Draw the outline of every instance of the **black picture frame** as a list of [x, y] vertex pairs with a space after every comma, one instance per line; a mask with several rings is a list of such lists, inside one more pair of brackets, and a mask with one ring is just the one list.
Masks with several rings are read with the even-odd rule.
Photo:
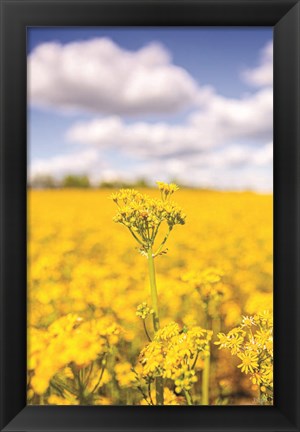
[[[1, 183], [1, 368], [0, 372], [1, 430], [6, 431], [129, 431], [133, 430], [146, 431], [279, 431], [290, 432], [299, 431], [299, 351], [300, 347], [299, 330], [299, 243], [300, 145], [299, 141], [300, 73], [300, 8], [299, 1], [291, 0], [139, 0], [61, 0], [1, 0]], [[274, 297], [275, 323], [275, 406], [139, 407], [104, 406], [100, 407], [26, 406], [26, 174], [27, 160], [26, 137], [26, 27], [31, 26], [272, 26], [274, 30]]]

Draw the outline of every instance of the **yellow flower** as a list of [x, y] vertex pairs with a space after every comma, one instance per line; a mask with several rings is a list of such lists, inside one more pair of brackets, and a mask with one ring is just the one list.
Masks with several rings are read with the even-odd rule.
[[173, 379], [175, 383], [175, 392], [178, 393], [182, 392], [184, 390], [190, 390], [192, 386], [196, 381], [197, 383], [197, 378], [194, 370], [190, 370], [187, 365], [182, 366], [184, 367], [178, 369], [174, 372]]
[[242, 318], [242, 322], [241, 327], [250, 327], [254, 325], [256, 325], [254, 317], [244, 316]]
[[262, 377], [260, 373], [255, 372], [255, 373], [252, 374], [251, 378], [250, 378], [253, 384], [255, 385], [259, 385], [262, 381]]
[[219, 348], [219, 349], [226, 348], [228, 345], [228, 339], [227, 335], [226, 335], [223, 333], [218, 333], [217, 336], [219, 339], [219, 340], [214, 342], [215, 345], [220, 345]]
[[242, 353], [238, 354], [238, 356], [242, 361], [242, 363], [238, 365], [238, 368], [241, 368], [241, 371], [244, 372], [246, 373], [244, 374], [248, 374], [249, 370], [252, 374], [254, 371], [254, 370], [258, 368], [258, 358], [256, 354], [251, 352], [244, 352], [246, 353]]
[[142, 194], [134, 190], [128, 189], [121, 189], [117, 194], [113, 194], [111, 198], [117, 204], [118, 208], [117, 214], [113, 217], [114, 222], [122, 224], [129, 230], [131, 234], [141, 247], [141, 253], [149, 250], [153, 245], [158, 234], [158, 231], [164, 221], [167, 223], [169, 231], [167, 233], [165, 238], [161, 243], [159, 247], [159, 251], [166, 241], [170, 232], [176, 224], [183, 225], [185, 222], [185, 216], [180, 208], [174, 203], [166, 199], [176, 190], [177, 186], [172, 184], [170, 185], [162, 184], [159, 186], [162, 193], [162, 200], [154, 199], [145, 194]]
[[136, 376], [132, 370], [132, 365], [128, 362], [123, 362], [115, 365], [115, 368], [116, 378], [120, 386], [123, 387], [131, 386], [136, 380]]
[[257, 331], [255, 334], [255, 338], [256, 342], [262, 346], [262, 348], [265, 348], [268, 341], [270, 342], [271, 341], [272, 343], [273, 340], [269, 330], [260, 330], [262, 331]]
[[144, 321], [147, 317], [147, 316], [153, 313], [153, 309], [152, 311], [145, 301], [137, 306], [136, 315], [143, 319]]
[[160, 329], [154, 336], [154, 340], [150, 343], [141, 351], [140, 360], [142, 367], [141, 375], [145, 378], [151, 379], [160, 376], [173, 381], [175, 385], [177, 394], [184, 389], [188, 391], [197, 380], [195, 373], [195, 368], [199, 368], [198, 355], [205, 357], [209, 352], [209, 345], [212, 335], [212, 331], [205, 330], [198, 326], [189, 329], [185, 328], [181, 330], [178, 324], [174, 322], [171, 322]]
[[228, 342], [228, 346], [230, 349], [232, 354], [234, 355], [238, 353], [239, 352], [244, 341], [244, 339], [240, 334], [230, 335]]
[[179, 325], [173, 321], [166, 326], [159, 330], [158, 331], [155, 336], [155, 339], [165, 341], [172, 338], [173, 337], [178, 335], [179, 333]]
[[162, 194], [162, 199], [164, 200], [169, 199], [167, 198], [179, 189], [179, 187], [175, 184], [173, 183], [169, 184], [159, 181], [158, 181], [155, 183], [159, 186], [158, 187]]

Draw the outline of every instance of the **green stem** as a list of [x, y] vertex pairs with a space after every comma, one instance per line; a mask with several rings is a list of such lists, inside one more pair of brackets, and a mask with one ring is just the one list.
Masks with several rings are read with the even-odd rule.
[[164, 405], [164, 385], [163, 378], [161, 377], [157, 377], [155, 381], [156, 397], [156, 404], [159, 405]]
[[76, 396], [77, 396], [77, 391], [75, 389], [71, 388], [62, 381], [56, 377], [52, 379], [50, 383], [52, 383], [52, 381], [58, 386], [63, 388], [63, 390], [65, 390], [71, 393]]
[[152, 239], [151, 237], [151, 239], [153, 243], [155, 239], [158, 232], [159, 228], [161, 224], [161, 222], [159, 222], [159, 223], [155, 229], [153, 229]]
[[91, 392], [92, 393], [94, 393], [96, 391], [100, 384], [105, 370], [105, 365], [103, 365], [99, 376], [98, 380], [96, 384]]
[[151, 403], [151, 405], [155, 405], [152, 398], [151, 391], [151, 383], [149, 380], [148, 387], [148, 391], [149, 399]]
[[94, 364], [94, 362], [92, 362], [89, 368], [89, 370], [86, 376], [86, 379], [84, 385], [86, 387], [89, 381], [91, 374], [93, 370]]
[[135, 239], [139, 243], [143, 246], [144, 244], [143, 243], [136, 235], [130, 228], [128, 228], [130, 232]]
[[154, 262], [153, 256], [151, 247], [148, 250], [148, 259], [149, 273], [150, 283], [151, 293], [152, 307], [154, 312], [153, 315], [153, 322], [155, 333], [159, 330], [160, 326], [159, 322], [158, 303], [157, 289], [156, 284], [156, 280]]
[[52, 382], [54, 381], [50, 381], [51, 388], [55, 389], [59, 394], [61, 397], [64, 397], [63, 389], [62, 391], [57, 385], [54, 385], [56, 384]]
[[262, 402], [261, 398], [261, 394], [260, 385], [258, 385], [258, 396], [259, 404], [262, 405], [263, 405]]
[[147, 404], [147, 405], [151, 405], [151, 404], [148, 400], [147, 396], [144, 392], [141, 386], [138, 386], [137, 388], [140, 392], [142, 394], [143, 398]]
[[[154, 331], [157, 332], [160, 327], [159, 319], [158, 304], [158, 299], [156, 281], [154, 261], [151, 246], [148, 250], [148, 259], [149, 275], [151, 292], [151, 296], [153, 312], [153, 321]], [[157, 405], [164, 405], [164, 386], [162, 377], [157, 377], [155, 382], [156, 386], [156, 401]]]
[[204, 367], [202, 375], [202, 405], [209, 405], [209, 384], [210, 364], [210, 353], [205, 357], [204, 362]]
[[216, 338], [218, 334], [219, 332], [220, 334], [221, 328], [221, 321], [220, 317], [215, 317], [214, 319], [213, 317], [212, 323], [213, 337]]
[[149, 342], [150, 342], [152, 341], [147, 329], [146, 324], [144, 318], [143, 321], [143, 325], [145, 333]]
[[78, 384], [78, 395], [79, 405], [86, 405], [88, 404], [85, 396], [84, 387], [82, 379], [82, 372], [80, 369], [76, 375], [76, 377]]
[[107, 354], [105, 353], [102, 358], [101, 363], [102, 366], [100, 372], [97, 383], [96, 384], [93, 388], [91, 392], [92, 395], [98, 388], [101, 382], [105, 369], [107, 365], [107, 357], [106, 359]]
[[199, 356], [199, 352], [197, 352], [196, 356], [193, 363], [192, 368], [193, 370], [195, 367]]
[[172, 228], [169, 228], [169, 230], [166, 235], [159, 247], [157, 251], [155, 252], [154, 257], [156, 257], [161, 251], [169, 236], [172, 230]]
[[188, 391], [186, 390], [184, 390], [184, 394], [188, 405], [193, 405], [191, 397]]

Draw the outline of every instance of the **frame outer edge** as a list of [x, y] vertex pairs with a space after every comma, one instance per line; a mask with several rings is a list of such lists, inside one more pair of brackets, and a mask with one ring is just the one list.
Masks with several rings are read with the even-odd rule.
[[[276, 24], [274, 36], [274, 43], [277, 47], [274, 58], [274, 68], [278, 78], [274, 82], [274, 133], [274, 172], [278, 173], [274, 179], [274, 213], [276, 217], [274, 221], [274, 238], [276, 245], [276, 250], [274, 256], [274, 281], [275, 347], [276, 356], [274, 372], [275, 404], [292, 424], [299, 430], [300, 424], [299, 404], [300, 382], [299, 368], [300, 354], [300, 317], [299, 312], [300, 302], [300, 188], [300, 74], [300, 1]], [[281, 382], [276, 378], [280, 369]], [[289, 367], [286, 367], [286, 358], [289, 358]]]
[[[300, 191], [300, 174], [299, 169], [300, 159], [299, 136], [300, 90], [300, 74], [299, 57], [298, 55], [297, 68], [297, 72], [298, 78], [295, 98], [297, 98], [296, 107], [297, 111], [298, 123], [295, 140], [297, 145], [296, 154], [297, 160], [296, 183], [294, 201], [296, 212], [296, 230], [295, 235], [296, 237], [295, 260], [299, 263], [300, 219], [300, 199], [299, 195]], [[1, 12], [1, 61], [1, 94], [3, 95], [5, 91], [3, 79], [4, 73], [4, 66], [3, 62], [4, 56], [4, 30], [5, 26], [4, 17], [4, 5], [20, 4], [23, 2], [15, 1], [0, 0]], [[3, 271], [4, 263], [4, 244], [3, 240], [4, 228], [8, 221], [1, 214], [1, 241], [0, 245], [1, 249], [0, 263], [1, 285], [4, 281]], [[5, 154], [3, 145], [1, 143], [0, 153], [1, 175], [0, 182], [1, 204], [3, 208], [5, 194], [4, 193], [4, 159]], [[2, 416], [1, 420], [3, 420], [4, 409], [2, 410], [5, 398], [3, 383], [4, 373], [4, 366], [1, 362], [0, 378], [1, 378], [0, 388], [1, 404], [0, 408]], [[300, 8], [299, 1], [293, 8], [297, 15], [298, 24], [297, 29], [297, 41], [298, 53], [300, 45], [299, 36], [300, 14]], [[2, 142], [4, 142], [4, 133], [5, 127], [4, 120], [7, 116], [4, 116], [4, 103], [1, 97], [1, 134]], [[1, 342], [3, 342], [4, 318], [6, 315], [3, 301], [1, 301], [1, 332]], [[297, 286], [296, 299], [299, 308], [299, 267], [295, 284]], [[298, 373], [295, 383], [297, 386], [297, 393], [295, 402], [299, 402], [299, 391], [300, 377]], [[299, 330], [298, 331], [296, 345], [296, 350], [298, 361], [300, 350]], [[297, 423], [299, 428], [300, 413], [297, 410]], [[36, 0], [30, 3], [38, 4], [42, 2]], [[298, 330], [299, 328], [299, 313], [297, 318]], [[3, 300], [3, 292], [1, 292], [1, 300]], [[23, 5], [29, 3], [24, 0]], [[73, 0], [68, 0], [69, 4]], [[44, 3], [52, 3], [47, 1]]]

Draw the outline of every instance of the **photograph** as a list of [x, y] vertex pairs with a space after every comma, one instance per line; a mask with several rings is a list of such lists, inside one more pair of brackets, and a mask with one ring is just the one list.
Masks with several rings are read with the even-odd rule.
[[27, 28], [27, 405], [134, 406], [273, 406], [273, 27], [164, 26], [33, 27]]

